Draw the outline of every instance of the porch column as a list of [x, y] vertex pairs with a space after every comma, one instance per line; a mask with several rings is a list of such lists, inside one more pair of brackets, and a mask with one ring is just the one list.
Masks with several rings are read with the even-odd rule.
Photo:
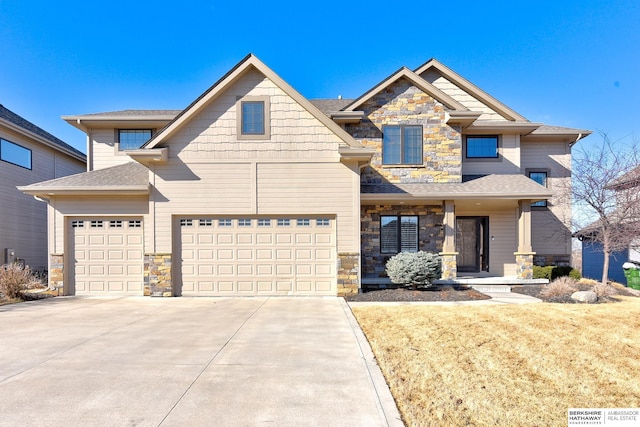
[[453, 201], [448, 200], [444, 202], [444, 216], [443, 220], [444, 236], [443, 249], [439, 254], [441, 257], [442, 265], [441, 280], [455, 280], [457, 276], [457, 256], [458, 254], [455, 249], [455, 205]]
[[535, 254], [532, 249], [531, 240], [531, 200], [520, 200], [518, 209], [519, 213], [518, 218], [518, 245], [517, 252], [514, 253], [516, 259], [517, 277], [519, 279], [533, 279], [533, 257]]

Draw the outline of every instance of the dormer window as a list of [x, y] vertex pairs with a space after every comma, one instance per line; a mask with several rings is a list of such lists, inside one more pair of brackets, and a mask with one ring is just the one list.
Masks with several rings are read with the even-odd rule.
[[383, 147], [382, 151], [383, 161], [383, 165], [423, 165], [423, 131], [422, 126], [404, 125], [383, 126]]
[[152, 134], [152, 129], [120, 129], [118, 132], [118, 151], [133, 150], [138, 149], [151, 138]]
[[266, 139], [270, 139], [270, 105], [268, 96], [246, 96], [239, 99], [236, 104], [237, 112], [237, 138], [247, 140]]

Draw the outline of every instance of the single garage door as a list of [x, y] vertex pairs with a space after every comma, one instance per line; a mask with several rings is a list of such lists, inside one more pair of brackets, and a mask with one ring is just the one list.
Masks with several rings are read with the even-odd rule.
[[292, 218], [257, 218], [253, 217], [239, 218], [180, 218], [179, 222], [182, 262], [181, 267], [182, 287], [177, 294], [208, 296], [235, 295], [336, 295], [335, 219], [326, 217]]
[[118, 218], [90, 218], [88, 219], [72, 219], [69, 228], [72, 235], [70, 241], [72, 245], [71, 252], [74, 258], [73, 272], [75, 289], [70, 290], [72, 294], [81, 295], [143, 295], [143, 270], [144, 266], [143, 249], [143, 234], [142, 221], [138, 219]]

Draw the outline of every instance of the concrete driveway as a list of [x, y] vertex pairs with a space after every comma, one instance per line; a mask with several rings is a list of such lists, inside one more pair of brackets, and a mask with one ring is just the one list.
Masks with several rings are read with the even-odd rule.
[[154, 298], [132, 297], [128, 298], [59, 298], [0, 307], [0, 425], [197, 426], [243, 426], [262, 425], [285, 426], [371, 426], [402, 425], [396, 407], [363, 335], [344, 300], [340, 298]]

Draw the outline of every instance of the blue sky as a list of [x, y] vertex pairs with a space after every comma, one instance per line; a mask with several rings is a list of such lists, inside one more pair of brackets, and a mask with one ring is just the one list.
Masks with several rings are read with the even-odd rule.
[[[129, 109], [183, 109], [251, 51], [307, 98], [357, 97], [400, 67], [415, 68], [433, 56], [532, 121], [605, 132], [614, 140], [626, 141], [640, 135], [640, 3], [636, 0], [602, 0], [515, 2], [483, 2], [460, 0], [456, 2], [364, 2], [327, 1], [319, 2], [186, 1], [181, 2], [114, 0], [108, 2], [0, 0], [0, 103], [85, 152], [85, 135], [61, 120], [59, 116]], [[582, 143], [597, 144], [602, 140], [596, 133]]]

